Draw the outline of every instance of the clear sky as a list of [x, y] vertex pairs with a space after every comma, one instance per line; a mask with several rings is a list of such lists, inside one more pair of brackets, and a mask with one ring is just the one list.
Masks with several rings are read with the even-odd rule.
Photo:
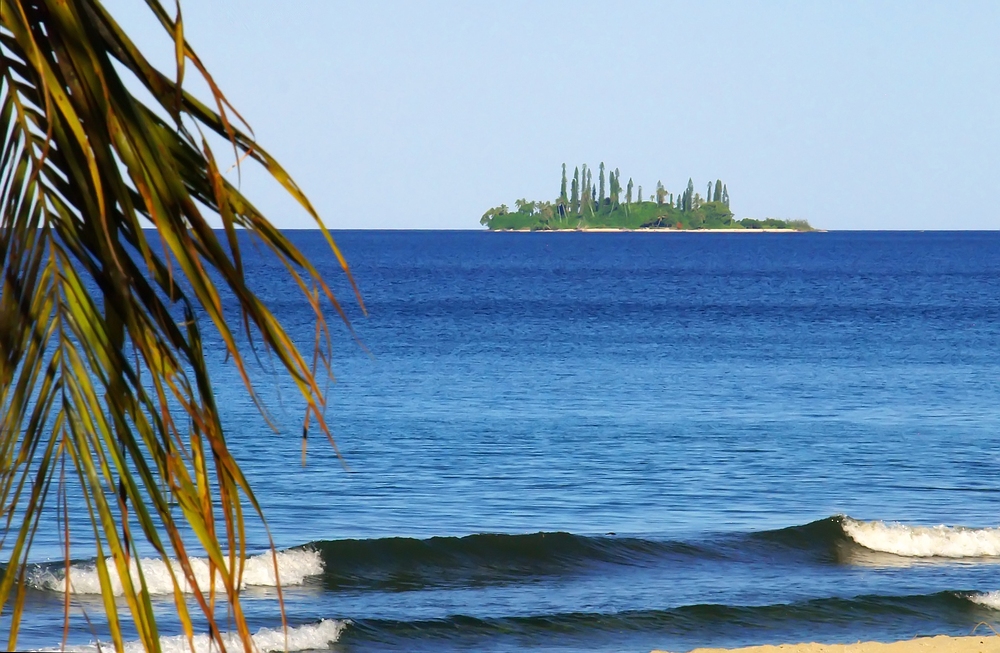
[[[188, 38], [262, 142], [292, 173], [332, 228], [476, 228], [485, 209], [520, 198], [553, 200], [559, 191], [560, 164], [605, 163], [649, 192], [659, 180], [676, 193], [693, 177], [696, 189], [719, 177], [728, 185], [736, 217], [804, 218], [826, 229], [999, 229], [1000, 125], [1000, 2], [752, 2], [466, 1], [188, 0], [182, 2]], [[154, 61], [171, 70], [171, 44], [139, 0], [106, 0], [106, 4]], [[243, 174], [243, 188], [280, 227], [309, 227], [307, 217], [257, 174]]]

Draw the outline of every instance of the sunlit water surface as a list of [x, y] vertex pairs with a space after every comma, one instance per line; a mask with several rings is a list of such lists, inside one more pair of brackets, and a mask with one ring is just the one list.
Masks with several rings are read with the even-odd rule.
[[[809, 640], [834, 642], [968, 633], [979, 621], [1000, 621], [1000, 516], [1000, 233], [636, 234], [429, 232], [336, 232], [369, 309], [364, 318], [315, 231], [289, 234], [331, 276], [364, 349], [336, 324], [329, 417], [343, 460], [314, 432], [307, 467], [299, 467], [302, 407], [291, 384], [263, 368], [254, 378], [282, 433], [275, 434], [263, 423], [216, 339], [207, 344], [230, 442], [256, 490], [280, 550], [290, 648], [347, 651], [637, 651]], [[62, 636], [61, 570], [47, 563], [35, 571], [19, 643], [23, 647], [58, 647]], [[314, 338], [310, 314], [278, 264], [247, 248], [250, 283], [306, 348]], [[285, 647], [273, 583], [265, 563], [246, 591], [248, 615], [264, 649]], [[85, 611], [102, 637], [100, 599], [82, 592], [96, 577], [82, 559], [71, 576], [78, 585], [68, 642], [85, 648], [94, 640]], [[155, 598], [166, 649], [184, 647], [170, 595]], [[35, 556], [40, 564], [60, 556], [55, 528], [40, 534]], [[266, 547], [264, 531], [256, 526], [249, 537], [255, 554]]]

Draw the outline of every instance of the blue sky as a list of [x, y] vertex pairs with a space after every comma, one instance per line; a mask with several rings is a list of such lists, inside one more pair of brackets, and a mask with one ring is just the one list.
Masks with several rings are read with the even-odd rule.
[[[343, 2], [331, 0], [190, 0], [182, 3], [188, 38], [262, 142], [290, 171], [331, 228], [476, 228], [485, 209], [520, 198], [551, 199], [558, 194], [560, 164], [605, 163], [648, 191], [661, 179], [670, 191], [682, 190], [691, 176], [697, 189], [718, 177], [727, 183], [737, 217], [803, 218], [826, 229], [999, 229], [1000, 215], [996, 200], [1000, 170], [1000, 38], [1000, 2], [472, 2]], [[138, 0], [110, 0], [105, 3], [155, 62], [171, 70], [171, 43]], [[308, 217], [261, 175], [245, 170], [242, 188], [282, 227], [309, 227]]]

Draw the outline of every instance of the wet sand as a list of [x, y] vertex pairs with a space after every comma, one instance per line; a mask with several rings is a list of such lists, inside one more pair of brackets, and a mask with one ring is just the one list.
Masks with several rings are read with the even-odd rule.
[[[755, 646], [735, 649], [699, 648], [689, 653], [1000, 653], [1000, 637], [991, 632], [987, 634], [964, 637], [950, 637], [946, 636], [924, 637], [891, 643], [861, 642], [850, 644], [827, 644], [809, 643]], [[665, 651], [654, 651], [654, 653], [668, 653]]]

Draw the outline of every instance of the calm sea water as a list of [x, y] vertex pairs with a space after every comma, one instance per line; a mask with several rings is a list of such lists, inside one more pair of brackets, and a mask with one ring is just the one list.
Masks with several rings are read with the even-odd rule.
[[[366, 351], [337, 329], [330, 416], [344, 462], [321, 440], [312, 440], [308, 467], [299, 467], [301, 409], [290, 386], [265, 370], [256, 377], [283, 434], [267, 430], [216, 343], [209, 346], [231, 443], [263, 502], [282, 560], [291, 649], [351, 651], [686, 651], [696, 646], [902, 638], [922, 634], [968, 634], [979, 621], [1000, 623], [1000, 477], [1000, 233], [647, 234], [362, 232], [335, 233], [365, 296], [369, 318], [348, 300], [348, 311]], [[61, 639], [62, 594], [51, 589], [60, 577], [54, 535], [42, 537], [20, 645], [54, 647]], [[278, 267], [261, 255], [251, 255], [248, 272], [255, 289], [305, 344], [312, 340], [310, 317]], [[247, 591], [247, 607], [263, 648], [284, 646], [273, 584], [263, 573]], [[81, 614], [85, 610], [100, 634], [101, 603], [84, 588], [89, 561], [81, 560], [72, 573], [79, 585], [69, 642], [86, 649], [95, 638]], [[294, 232], [292, 239], [336, 279], [336, 267], [315, 232]], [[157, 599], [167, 648], [180, 647], [169, 595]], [[257, 527], [250, 542], [260, 552], [267, 540]]]

